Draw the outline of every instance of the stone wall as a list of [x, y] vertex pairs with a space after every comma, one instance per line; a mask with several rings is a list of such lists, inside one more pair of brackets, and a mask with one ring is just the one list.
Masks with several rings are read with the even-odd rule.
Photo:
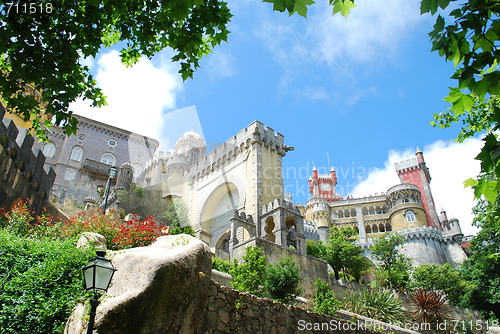
[[28, 199], [31, 210], [32, 208], [38, 214], [46, 203], [55, 178], [55, 173], [51, 168], [47, 170], [44, 169], [45, 157], [41, 151], [37, 149], [32, 149], [35, 140], [26, 129], [18, 129], [12, 120], [4, 118], [5, 112], [4, 108], [0, 103], [0, 207], [10, 208], [15, 201], [19, 198]]
[[[221, 285], [216, 282], [212, 281], [208, 293], [208, 301], [203, 324], [200, 333], [209, 334], [232, 333], [274, 333], [278, 334], [305, 333], [371, 333], [386, 332], [403, 334], [416, 332], [387, 324], [347, 312], [344, 312], [337, 318], [313, 312], [297, 307], [257, 297], [247, 293], [243, 293]], [[370, 328], [376, 328], [380, 331], [375, 331]]]
[[[240, 292], [212, 281], [208, 296], [208, 303], [202, 332], [208, 334], [231, 333], [281, 333], [285, 334], [294, 333], [319, 333], [325, 331], [319, 330], [314, 330], [313, 324], [325, 324], [330, 333], [374, 333], [370, 331], [355, 325], [350, 330], [348, 322], [324, 315], [312, 312], [296, 307], [256, 297], [250, 294]], [[334, 326], [341, 327], [335, 331]]]

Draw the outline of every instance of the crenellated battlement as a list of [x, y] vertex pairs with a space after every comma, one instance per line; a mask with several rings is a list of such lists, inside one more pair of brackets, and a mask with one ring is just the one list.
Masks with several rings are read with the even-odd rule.
[[271, 128], [264, 125], [258, 121], [254, 122], [220, 145], [214, 150], [191, 166], [190, 175], [192, 180], [200, 179], [243, 155], [251, 148], [253, 144], [258, 143], [267, 148], [273, 151], [277, 151], [279, 155], [284, 156], [287, 149], [284, 144], [284, 136], [276, 132]]
[[267, 204], [262, 207], [262, 215], [264, 215], [280, 207], [284, 208], [288, 210], [297, 214], [301, 215], [300, 210], [298, 206], [290, 202], [278, 198]]
[[35, 211], [40, 210], [44, 201], [48, 198], [56, 175], [52, 168], [44, 168], [45, 157], [41, 150], [32, 147], [36, 139], [25, 129], [18, 129], [12, 120], [4, 118], [5, 110], [1, 104], [0, 105], [0, 150], [0, 206], [10, 207], [14, 201], [20, 198], [28, 198], [30, 201], [30, 207]]
[[413, 226], [409, 228], [400, 229], [395, 231], [401, 233], [407, 239], [423, 238], [432, 239], [443, 240], [443, 237], [441, 233], [437, 228], [430, 226]]
[[395, 168], [398, 173], [402, 171], [414, 168], [418, 168], [419, 163], [416, 157], [413, 158], [398, 162], [395, 163]]

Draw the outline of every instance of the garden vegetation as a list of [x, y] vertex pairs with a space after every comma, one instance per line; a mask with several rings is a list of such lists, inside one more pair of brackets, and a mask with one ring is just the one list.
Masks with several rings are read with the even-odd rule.
[[162, 235], [169, 234], [168, 227], [157, 224], [151, 216], [143, 220], [134, 215], [130, 221], [124, 222], [112, 215], [105, 215], [98, 211], [84, 211], [64, 222], [45, 215], [34, 216], [25, 201], [20, 200], [8, 211], [2, 211], [0, 215], [0, 334], [17, 334], [21, 333], [40, 334], [61, 333], [70, 314], [77, 302], [87, 299], [87, 294], [83, 287], [83, 278], [81, 269], [89, 259], [95, 256], [95, 250], [91, 248], [84, 249], [76, 248], [77, 238], [84, 232], [96, 232], [106, 237], [109, 249], [116, 250], [149, 245]]

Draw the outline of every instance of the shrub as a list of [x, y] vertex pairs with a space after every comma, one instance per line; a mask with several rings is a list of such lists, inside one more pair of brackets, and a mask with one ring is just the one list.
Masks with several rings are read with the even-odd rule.
[[73, 240], [56, 240], [23, 238], [5, 229], [0, 231], [0, 306], [0, 327], [2, 333], [27, 333], [36, 334], [61, 333], [63, 329], [67, 318], [78, 300], [84, 296], [83, 281], [81, 269], [94, 254], [92, 250], [84, 250], [75, 248]]
[[155, 241], [159, 236], [168, 234], [169, 232], [168, 227], [163, 227], [157, 224], [153, 219], [153, 217], [148, 217], [142, 221], [141, 221], [137, 215], [133, 215], [131, 220], [127, 221], [125, 224], [120, 224], [116, 237], [112, 241], [113, 246], [119, 249], [123, 249], [135, 247], [140, 247], [149, 245]]
[[392, 292], [388, 290], [368, 289], [370, 290], [365, 290], [352, 294], [347, 295], [343, 302], [343, 308], [349, 311], [374, 319], [389, 323], [404, 323], [405, 317], [401, 309], [401, 300], [393, 296]]
[[0, 226], [18, 235], [27, 236], [32, 226], [31, 222], [32, 223], [34, 219], [34, 213], [30, 209], [25, 199], [18, 199], [12, 207], [10, 211], [6, 211], [3, 207], [1, 213], [2, 218], [0, 221]]
[[174, 227], [170, 226], [169, 229], [171, 235], [186, 234], [190, 235], [194, 237], [196, 236], [195, 232], [192, 228], [188, 226], [186, 227], [182, 227], [176, 226]]
[[283, 302], [289, 302], [299, 293], [300, 273], [300, 269], [290, 257], [286, 257], [278, 262], [277, 264], [268, 266], [266, 282], [265, 281], [266, 289], [272, 299]]
[[331, 290], [329, 289], [328, 284], [320, 279], [314, 284], [316, 287], [314, 301], [314, 311], [322, 314], [334, 316], [339, 308], [340, 310], [341, 303], [335, 296]]
[[234, 268], [230, 273], [233, 278], [231, 284], [234, 289], [246, 292], [259, 296], [264, 296], [264, 291], [263, 286], [266, 278], [267, 264], [266, 259], [261, 249], [253, 246], [246, 247], [245, 255], [243, 256], [244, 264], [239, 265], [235, 262]]
[[222, 259], [216, 256], [215, 256], [213, 257], [212, 258], [212, 268], [221, 272], [227, 273], [229, 274], [234, 268], [234, 264], [227, 260]]
[[410, 285], [412, 289], [437, 290], [444, 291], [452, 304], [457, 305], [460, 303], [461, 297], [464, 293], [466, 289], [466, 283], [460, 276], [460, 272], [448, 263], [441, 265], [434, 264], [430, 265], [423, 265], [415, 269], [412, 275], [412, 279]]
[[410, 295], [412, 305], [414, 308], [412, 315], [416, 320], [422, 323], [427, 323], [434, 324], [443, 322], [449, 318], [447, 306], [448, 304], [444, 293], [434, 290], [427, 291], [423, 289], [419, 289]]

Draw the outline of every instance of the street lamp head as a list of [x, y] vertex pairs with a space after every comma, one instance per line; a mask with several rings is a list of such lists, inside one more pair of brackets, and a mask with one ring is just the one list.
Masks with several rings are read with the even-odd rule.
[[109, 168], [108, 175], [110, 178], [114, 178], [117, 174], [117, 168], [116, 166], [112, 166]]
[[106, 252], [103, 250], [97, 250], [96, 253], [96, 257], [88, 262], [86, 266], [82, 269], [84, 274], [85, 288], [94, 292], [106, 292], [110, 284], [112, 278], [116, 270], [111, 261], [105, 258]]

